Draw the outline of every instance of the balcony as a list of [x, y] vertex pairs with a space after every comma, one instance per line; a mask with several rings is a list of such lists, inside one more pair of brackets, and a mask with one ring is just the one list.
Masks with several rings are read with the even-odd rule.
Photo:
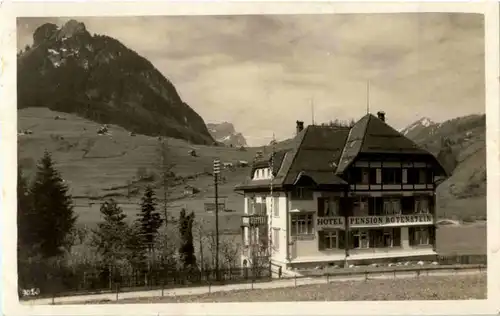
[[242, 219], [241, 224], [242, 227], [248, 227], [263, 226], [267, 224], [267, 216], [265, 215], [242, 215]]

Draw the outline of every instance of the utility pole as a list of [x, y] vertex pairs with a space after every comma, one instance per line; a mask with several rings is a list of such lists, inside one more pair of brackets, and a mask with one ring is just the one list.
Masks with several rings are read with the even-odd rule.
[[220, 173], [220, 159], [215, 159], [213, 165], [214, 180], [215, 198], [215, 219], [216, 241], [216, 277], [218, 281], [220, 279], [219, 274], [219, 233], [218, 212], [219, 207], [218, 200], [218, 177]]

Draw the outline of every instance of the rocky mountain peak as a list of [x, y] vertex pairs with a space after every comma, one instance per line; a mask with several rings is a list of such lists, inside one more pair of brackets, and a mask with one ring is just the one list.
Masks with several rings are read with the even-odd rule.
[[67, 21], [61, 28], [58, 35], [59, 38], [68, 38], [72, 37], [77, 34], [86, 34], [88, 33], [84, 24], [75, 20], [71, 19], [72, 20]]
[[234, 147], [247, 146], [246, 139], [241, 133], [237, 133], [235, 129], [233, 124], [229, 122], [224, 122], [220, 123], [210, 123], [206, 125], [212, 137], [217, 141], [225, 144], [225, 145]]
[[34, 44], [30, 49], [18, 55], [18, 108], [37, 107], [45, 107], [55, 111], [73, 113], [99, 123], [118, 125], [136, 133], [185, 139], [193, 143], [206, 144], [213, 144], [214, 140], [211, 136], [202, 118], [188, 105], [181, 99], [172, 83], [146, 59], [114, 38], [104, 35], [90, 35], [84, 24], [75, 20], [69, 20], [59, 28], [56, 24], [46, 23], [37, 28], [33, 34]]
[[90, 35], [87, 30], [85, 24], [77, 21], [72, 18], [59, 28], [56, 24], [50, 23], [46, 23], [42, 25], [35, 30], [33, 34], [33, 40], [34, 46], [38, 46], [45, 42], [53, 40], [61, 40], [73, 37], [80, 34], [83, 35]]
[[58, 27], [56, 24], [50, 23], [45, 23], [37, 28], [34, 32], [33, 35], [33, 40], [34, 46], [38, 46], [39, 45], [45, 41], [49, 40], [54, 37], [58, 31]]

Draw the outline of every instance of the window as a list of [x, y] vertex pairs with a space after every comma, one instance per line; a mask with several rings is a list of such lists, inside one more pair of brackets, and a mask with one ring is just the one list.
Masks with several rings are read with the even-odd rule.
[[401, 184], [402, 182], [402, 169], [398, 168], [382, 168], [382, 183], [385, 184]]
[[352, 231], [352, 235], [353, 247], [355, 249], [364, 249], [369, 248], [369, 243], [368, 232], [362, 230]]
[[323, 217], [331, 217], [338, 216], [339, 212], [339, 198], [335, 198], [331, 197], [333, 198], [318, 198], [318, 216]]
[[425, 245], [429, 245], [430, 243], [430, 239], [429, 228], [427, 227], [419, 227], [415, 228], [410, 228], [410, 241], [412, 246]]
[[271, 197], [272, 204], [273, 210], [273, 216], [275, 217], [279, 217], [279, 197]]
[[377, 169], [375, 168], [370, 168], [369, 171], [369, 184], [374, 184], [378, 183], [377, 180]]
[[326, 250], [345, 249], [345, 232], [340, 230], [324, 230], [318, 232], [318, 246], [319, 250]]
[[262, 227], [257, 227], [259, 239], [259, 245], [266, 249], [268, 246], [269, 238], [268, 234], [269, 232], [266, 228]]
[[275, 250], [279, 250], [279, 243], [280, 245], [279, 235], [280, 229], [278, 228], [273, 228], [273, 247]]
[[369, 169], [367, 168], [362, 168], [361, 171], [361, 184], [369, 184], [370, 176]]
[[296, 187], [292, 192], [292, 199], [305, 200], [312, 200], [313, 198], [313, 191], [303, 187]]
[[362, 180], [362, 175], [361, 168], [353, 168], [350, 170], [349, 177], [350, 182], [356, 184], [361, 182]]
[[364, 197], [360, 197], [359, 199], [353, 201], [353, 216], [367, 216], [369, 212], [368, 211], [368, 198]]
[[429, 198], [425, 196], [420, 196], [422, 197], [416, 197], [415, 200], [415, 210], [414, 208], [415, 213], [422, 214], [428, 214], [429, 212]]
[[383, 229], [375, 229], [369, 231], [370, 239], [370, 247], [375, 248], [386, 248], [399, 247], [401, 243], [400, 228], [387, 228]]
[[390, 199], [384, 199], [383, 204], [383, 211], [384, 215], [397, 215], [401, 214], [401, 199], [392, 198]]
[[309, 235], [314, 234], [313, 215], [314, 214], [299, 214], [295, 215], [292, 215], [291, 220], [291, 235], [293, 236], [304, 235]]
[[338, 231], [336, 230], [334, 231], [326, 231], [322, 232], [321, 237], [323, 242], [324, 248], [322, 249], [330, 250], [339, 248], [338, 241]]
[[402, 172], [402, 183], [404, 184], [408, 183], [408, 169], [403, 169]]
[[426, 184], [427, 182], [427, 169], [420, 168], [422, 169], [418, 169], [418, 184]]
[[252, 244], [256, 244], [258, 240], [258, 232], [257, 227], [251, 227], [249, 231], [249, 243]]
[[428, 184], [433, 184], [434, 182], [434, 172], [432, 168], [427, 168], [426, 171], [426, 179]]
[[248, 213], [251, 215], [266, 215], [267, 213], [267, 206], [264, 199], [260, 197], [256, 197], [258, 198], [249, 198]]

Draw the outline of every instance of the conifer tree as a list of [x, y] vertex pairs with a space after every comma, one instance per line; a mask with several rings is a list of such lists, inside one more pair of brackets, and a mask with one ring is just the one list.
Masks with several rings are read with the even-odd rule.
[[151, 186], [147, 186], [145, 190], [144, 194], [141, 200], [141, 210], [138, 215], [138, 219], [140, 230], [140, 234], [142, 237], [143, 243], [150, 252], [154, 251], [153, 250], [155, 239], [161, 226], [163, 222], [160, 213], [156, 209], [157, 204], [155, 194]]
[[102, 255], [106, 265], [113, 266], [121, 259], [125, 258], [126, 245], [129, 232], [129, 227], [125, 221], [126, 217], [122, 210], [112, 198], [108, 201], [105, 201], [101, 206], [100, 211], [103, 217], [103, 221], [98, 224], [98, 229], [93, 232], [93, 244], [97, 247], [97, 251]]
[[68, 238], [75, 224], [77, 218], [74, 213], [71, 196], [68, 192], [68, 188], [61, 177], [59, 172], [55, 169], [53, 161], [49, 152], [46, 150], [37, 167], [37, 172], [33, 183], [30, 190], [30, 196], [32, 204], [32, 213], [30, 217], [37, 222], [30, 221], [28, 228], [33, 242], [37, 244], [41, 255], [46, 258], [53, 257], [61, 254], [68, 246]]
[[18, 238], [18, 249], [22, 249], [26, 253], [28, 249], [26, 248], [33, 242], [33, 238], [30, 238], [30, 223], [34, 224], [35, 219], [31, 215], [31, 209], [29, 191], [27, 180], [24, 176], [21, 165], [18, 165], [17, 186], [17, 203], [18, 201], [17, 214]]
[[182, 209], [180, 213], [179, 222], [179, 231], [181, 238], [181, 242], [179, 252], [181, 263], [184, 269], [193, 269], [196, 265], [196, 257], [194, 253], [193, 234], [193, 225], [195, 215], [193, 211], [188, 215], [186, 215], [186, 210]]

